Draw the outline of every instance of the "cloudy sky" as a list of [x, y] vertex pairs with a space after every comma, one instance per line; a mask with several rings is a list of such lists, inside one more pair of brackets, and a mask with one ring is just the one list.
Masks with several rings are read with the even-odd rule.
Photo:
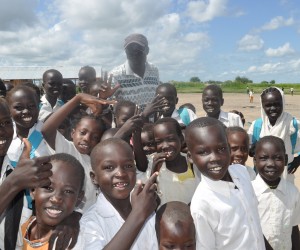
[[246, 76], [255, 82], [268, 81], [300, 83], [300, 5], [299, 0], [199, 0], [192, 1], [182, 0], [77, 0], [0, 0], [0, 66], [27, 66], [84, 65], [101, 66], [108, 71], [125, 61], [125, 55], [122, 47], [125, 36], [134, 32], [142, 33], [148, 37], [150, 50], [148, 59], [159, 67], [161, 81], [178, 80], [188, 81], [192, 76], [198, 76], [202, 81], [211, 80], [231, 80], [238, 76]]

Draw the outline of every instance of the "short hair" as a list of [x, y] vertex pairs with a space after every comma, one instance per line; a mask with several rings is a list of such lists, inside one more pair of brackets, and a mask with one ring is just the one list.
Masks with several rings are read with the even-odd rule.
[[179, 108], [179, 109], [184, 108], [190, 109], [191, 110], [195, 113], [196, 113], [196, 109], [194, 105], [190, 103], [186, 103], [182, 104]]
[[78, 175], [80, 179], [80, 190], [84, 189], [83, 188], [85, 178], [85, 174], [84, 169], [81, 163], [73, 156], [69, 154], [63, 153], [58, 153], [50, 156], [50, 161], [61, 161], [71, 165], [75, 170], [76, 171], [76, 175]]
[[47, 70], [44, 72], [42, 77], [43, 81], [44, 82], [48, 74], [51, 73], [59, 75], [62, 79], [63, 78], [62, 73], [55, 69], [50, 69], [48, 70]]
[[66, 78], [63, 78], [63, 84], [69, 84], [73, 86], [74, 85], [76, 87], [75, 83], [70, 79]]
[[39, 102], [40, 102], [41, 92], [40, 88], [35, 84], [31, 82], [25, 82], [21, 84], [29, 87], [33, 89], [36, 93], [39, 98]]
[[12, 95], [18, 91], [22, 90], [25, 91], [30, 92], [35, 98], [37, 102], [37, 104], [38, 106], [40, 102], [40, 98], [37, 93], [36, 90], [31, 87], [28, 86], [24, 84], [19, 84], [8, 92], [6, 98], [9, 104], [10, 104], [11, 99]]
[[[130, 145], [126, 142], [123, 140], [119, 138], [109, 138], [107, 139], [102, 141], [95, 146], [92, 151], [90, 155], [91, 160], [91, 164], [93, 171], [97, 167], [99, 160], [98, 162], [98, 157], [100, 150], [108, 145], [114, 144], [118, 144], [122, 146], [123, 147], [127, 147], [131, 152], [132, 150], [132, 149]], [[132, 156], [133, 158], [133, 153]]]
[[177, 90], [176, 88], [173, 84], [169, 83], [163, 83], [157, 86], [159, 87], [156, 88], [156, 92], [157, 92], [162, 88], [166, 88], [174, 93], [174, 94], [177, 98]]
[[105, 129], [105, 127], [103, 122], [101, 118], [92, 114], [88, 114], [86, 113], [87, 112], [81, 111], [71, 117], [71, 129], [75, 129], [79, 122], [83, 119], [89, 119], [93, 120], [98, 124], [99, 128], [99, 130], [103, 133]]
[[134, 109], [136, 108], [136, 104], [133, 102], [129, 100], [121, 100], [117, 102], [114, 107], [114, 114], [117, 118], [118, 117], [120, 112], [123, 107], [133, 108]]
[[232, 126], [234, 127], [227, 127], [226, 129], [226, 133], [227, 135], [235, 132], [239, 132], [243, 133], [248, 136], [247, 131], [241, 127], [237, 126]]
[[81, 67], [79, 71], [80, 72], [82, 70], [88, 71], [86, 72], [91, 75], [92, 78], [96, 78], [96, 71], [94, 67], [87, 65], [82, 67]]
[[211, 84], [211, 85], [206, 86], [203, 91], [203, 93], [207, 91], [208, 90], [210, 90], [217, 94], [220, 98], [223, 98], [223, 92], [220, 86], [219, 86], [215, 84]]
[[142, 132], [152, 132], [153, 134], [153, 131], [154, 123], [145, 123], [142, 128]]
[[186, 138], [188, 137], [191, 132], [192, 129], [195, 128], [201, 128], [218, 125], [223, 129], [224, 133], [225, 133], [226, 126], [221, 122], [217, 119], [210, 117], [201, 117], [192, 121], [186, 128], [185, 132]]
[[261, 138], [260, 138], [258, 142], [256, 142], [255, 149], [255, 155], [259, 147], [265, 143], [271, 143], [275, 145], [278, 145], [281, 149], [284, 154], [286, 154], [286, 150], [284, 142], [281, 138], [274, 136], [265, 136]]
[[173, 124], [175, 126], [175, 130], [177, 134], [179, 137], [183, 136], [182, 131], [180, 125], [177, 120], [173, 119], [175, 118], [168, 117], [164, 117], [160, 119], [159, 119], [155, 122], [154, 127], [160, 124], [169, 123]]
[[194, 226], [192, 215], [191, 217], [190, 207], [185, 203], [178, 201], [173, 201], [166, 203], [161, 206], [156, 213], [156, 221], [155, 225], [156, 233], [158, 241], [160, 241], [160, 224], [162, 220], [165, 220], [174, 224], [175, 226], [179, 221], [179, 223], [191, 221], [191, 222]]

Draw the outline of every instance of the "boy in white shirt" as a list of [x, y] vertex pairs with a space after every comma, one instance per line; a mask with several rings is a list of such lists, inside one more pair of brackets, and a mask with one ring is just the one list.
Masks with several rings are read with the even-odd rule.
[[274, 250], [281, 249], [299, 249], [300, 245], [298, 224], [300, 224], [300, 195], [298, 190], [292, 183], [281, 177], [287, 162], [287, 156], [283, 140], [274, 136], [265, 136], [258, 141], [256, 147], [254, 161], [258, 174], [256, 178], [252, 183], [256, 195], [259, 203], [258, 208], [263, 232], [266, 238]]
[[186, 128], [186, 140], [189, 152], [188, 155], [191, 162], [197, 166], [202, 175], [202, 179], [196, 190], [191, 202], [191, 213], [195, 223], [196, 231], [197, 249], [220, 249], [225, 250], [230, 249], [265, 249], [265, 246], [257, 208], [257, 200], [254, 193], [247, 170], [241, 165], [236, 164], [229, 166], [230, 162], [230, 151], [226, 136], [225, 129], [221, 122], [216, 119], [208, 117], [203, 117], [195, 120]]

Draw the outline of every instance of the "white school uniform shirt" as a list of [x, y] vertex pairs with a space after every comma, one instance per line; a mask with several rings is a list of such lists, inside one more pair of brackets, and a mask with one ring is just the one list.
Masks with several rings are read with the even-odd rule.
[[244, 166], [237, 164], [229, 166], [228, 170], [233, 182], [220, 181], [214, 181], [203, 175], [201, 181], [196, 190], [191, 203], [191, 212], [196, 228], [196, 245], [198, 250], [207, 249], [220, 249], [224, 250], [241, 249], [255, 249], [260, 250], [265, 249], [265, 246], [257, 208], [257, 200], [250, 181], [249, 175]]
[[226, 112], [220, 110], [220, 112], [218, 120], [222, 122], [226, 127], [229, 127], [238, 126], [243, 128], [243, 125], [240, 116], [234, 113]]
[[56, 103], [53, 108], [47, 99], [45, 95], [43, 95], [41, 99], [39, 115], [38, 119], [42, 121], [44, 121], [49, 115], [57, 110], [62, 106], [63, 106], [63, 102], [61, 100], [57, 99]]
[[292, 249], [291, 235], [293, 226], [300, 224], [300, 195], [298, 189], [290, 182], [282, 178], [279, 183], [278, 187], [275, 189], [271, 189], [263, 180], [259, 174], [258, 174], [256, 178], [252, 183], [256, 195], [258, 200], [258, 209], [260, 217], [263, 234], [274, 250], [287, 249]]
[[[107, 245], [120, 229], [125, 222], [118, 212], [107, 199], [106, 199], [102, 193], [100, 193], [95, 204], [83, 215], [80, 221], [80, 232], [76, 246], [73, 250], [77, 250], [81, 249], [88, 250], [103, 249]], [[152, 214], [146, 221], [130, 249], [133, 250], [154, 250], [158, 249], [158, 247], [155, 229], [155, 214]]]
[[84, 169], [85, 174], [84, 189], [85, 194], [83, 200], [79, 206], [78, 207], [78, 208], [83, 210], [84, 213], [91, 205], [95, 203], [97, 194], [97, 190], [90, 177], [90, 173], [92, 170], [90, 156], [85, 154], [81, 154], [76, 148], [72, 141], [68, 141], [58, 130], [56, 134], [55, 145], [55, 149], [56, 153], [66, 153], [71, 155], [75, 157], [82, 165]]
[[[13, 139], [7, 152], [8, 157], [11, 161], [18, 162], [19, 158], [21, 155], [23, 150], [24, 144], [22, 140], [17, 136], [15, 123], [14, 125], [14, 132]], [[35, 157], [38, 157], [51, 155], [51, 150], [48, 145], [44, 139], [42, 139], [42, 140], [35, 151], [34, 152]], [[36, 131], [40, 132], [43, 125], [43, 122], [39, 121], [38, 120], [30, 130], [29, 129], [28, 138], [31, 136], [32, 133], [34, 133], [36, 129]]]
[[[24, 197], [23, 202], [23, 209], [21, 215], [19, 227], [18, 236], [17, 234], [16, 250], [21, 250], [23, 245], [23, 239], [21, 229], [21, 225], [27, 221], [32, 215], [32, 210], [28, 208], [28, 203], [26, 197]], [[5, 156], [1, 170], [0, 182], [0, 186], [3, 183], [7, 176], [7, 171], [12, 170], [13, 170], [13, 168], [10, 163], [8, 156]], [[6, 216], [5, 210], [0, 217], [0, 249], [4, 250], [5, 226], [5, 214]]]

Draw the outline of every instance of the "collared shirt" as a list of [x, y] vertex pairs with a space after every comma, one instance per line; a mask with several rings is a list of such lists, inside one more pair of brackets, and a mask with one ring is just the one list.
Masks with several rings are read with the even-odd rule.
[[66, 153], [71, 155], [75, 157], [82, 165], [84, 169], [85, 173], [84, 192], [85, 192], [84, 197], [81, 203], [78, 207], [78, 208], [83, 210], [83, 212], [87, 210], [91, 205], [95, 203], [96, 200], [97, 190], [90, 177], [90, 173], [92, 170], [90, 156], [85, 154], [81, 154], [76, 148], [73, 142], [67, 140], [61, 133], [57, 131], [56, 135], [55, 144], [55, 152], [58, 153]]
[[[24, 197], [23, 204], [23, 208], [20, 221], [20, 225], [18, 235], [17, 237], [16, 250], [21, 250], [22, 248], [23, 242], [21, 229], [21, 225], [27, 221], [30, 217], [32, 214], [32, 210], [29, 209], [26, 197]], [[2, 166], [1, 171], [1, 173], [0, 186], [6, 178], [9, 170], [13, 170], [14, 169], [11, 165], [8, 156], [5, 156]], [[0, 217], [0, 249], [4, 250], [5, 227], [5, 217], [6, 213], [4, 211]]]
[[142, 111], [148, 103], [151, 103], [155, 96], [157, 86], [159, 85], [159, 73], [157, 67], [147, 61], [145, 71], [143, 78], [134, 73], [130, 67], [127, 60], [125, 63], [117, 67], [110, 72], [110, 74], [113, 74], [113, 79], [112, 86], [118, 83], [122, 86], [115, 92], [115, 96], [117, 100], [129, 100], [140, 106]]
[[191, 212], [196, 228], [197, 249], [220, 249], [224, 250], [241, 249], [256, 249], [258, 250], [265, 249], [265, 246], [257, 208], [257, 200], [252, 187], [248, 173], [244, 166], [236, 164], [229, 166], [228, 170], [233, 182], [220, 181], [214, 181], [202, 175], [202, 179], [196, 190], [191, 203]]
[[39, 115], [38, 120], [44, 121], [49, 115], [57, 110], [62, 106], [63, 106], [63, 101], [58, 99], [57, 100], [53, 108], [52, 107], [48, 100], [47, 100], [45, 95], [43, 95], [41, 99]]
[[226, 127], [229, 127], [238, 126], [243, 128], [243, 125], [240, 116], [234, 113], [226, 112], [225, 112], [221, 110], [219, 116], [218, 120], [222, 122]]
[[271, 189], [263, 180], [259, 174], [258, 174], [256, 178], [252, 183], [256, 195], [259, 203], [258, 207], [263, 233], [267, 240], [274, 250], [285, 249], [292, 249], [291, 235], [293, 226], [300, 224], [300, 195], [298, 189], [290, 182], [282, 178], [279, 183], [278, 187], [275, 189]]
[[[80, 221], [80, 232], [77, 243], [74, 250], [82, 249], [86, 250], [103, 249], [112, 239], [120, 229], [125, 222], [116, 209], [112, 205], [104, 196], [102, 193], [100, 193], [95, 204], [84, 214]], [[154, 250], [158, 248], [155, 230], [155, 215], [153, 214], [147, 219], [138, 235], [130, 249], [135, 250]]]

